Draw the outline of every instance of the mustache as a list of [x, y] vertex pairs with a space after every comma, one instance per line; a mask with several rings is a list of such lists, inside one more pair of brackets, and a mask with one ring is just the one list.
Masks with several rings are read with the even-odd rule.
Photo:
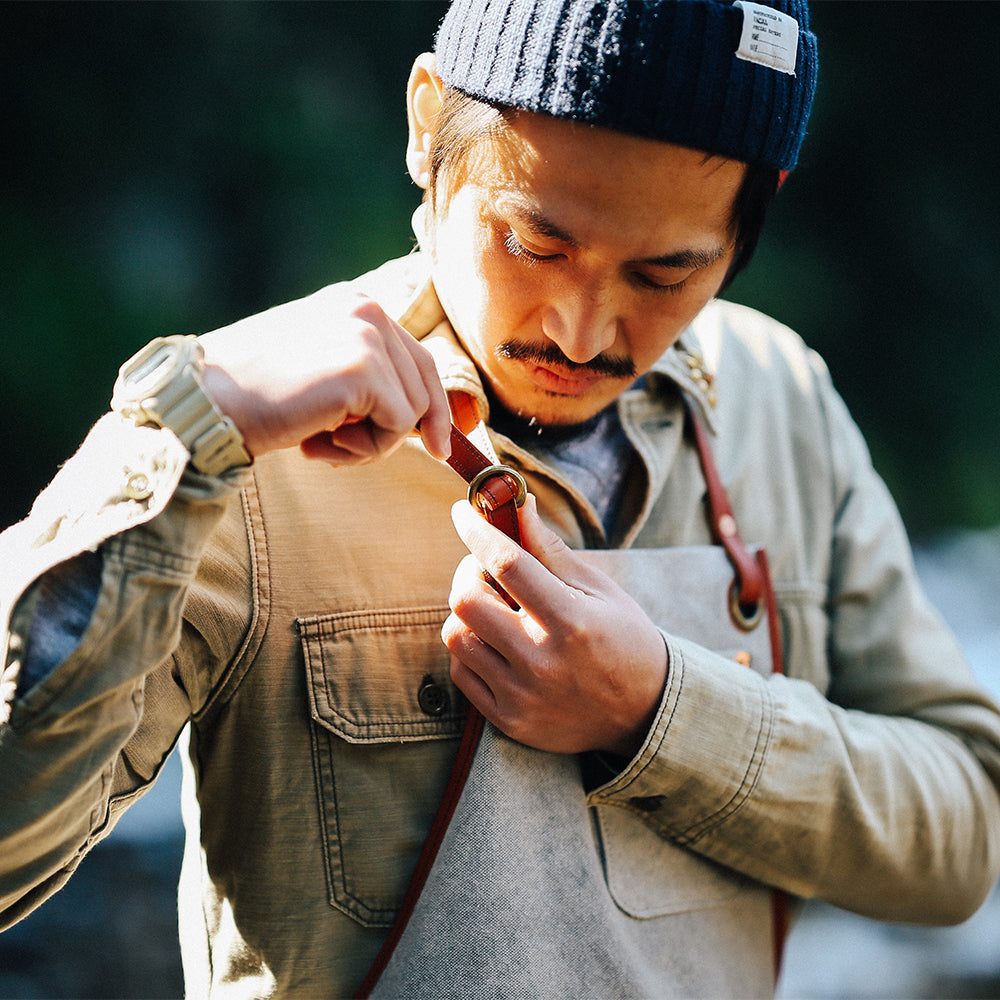
[[561, 368], [569, 372], [608, 376], [616, 378], [630, 378], [636, 376], [636, 368], [631, 359], [626, 356], [601, 354], [586, 362], [576, 362], [569, 360], [555, 344], [536, 345], [514, 341], [508, 341], [497, 346], [494, 353], [498, 358], [534, 363]]

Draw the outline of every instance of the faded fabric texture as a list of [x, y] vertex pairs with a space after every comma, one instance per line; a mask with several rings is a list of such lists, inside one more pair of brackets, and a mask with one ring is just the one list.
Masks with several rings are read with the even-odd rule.
[[[334, 470], [290, 450], [264, 456], [249, 470], [213, 480], [185, 469], [187, 453], [171, 433], [133, 426], [106, 416], [24, 521], [1, 535], [4, 676], [31, 639], [32, 602], [18, 600], [36, 578], [85, 551], [100, 550], [101, 580], [89, 622], [69, 655], [31, 688], [12, 684], [11, 719], [0, 727], [0, 913], [8, 925], [59, 888], [87, 850], [152, 781], [184, 726], [191, 725], [183, 808], [189, 833], [181, 890], [181, 932], [189, 994], [200, 997], [343, 997], [360, 982], [395, 913], [446, 778], [466, 711], [439, 637], [454, 568], [465, 553], [448, 515], [466, 485], [413, 439], [377, 466]], [[614, 531], [614, 548], [646, 553], [709, 544], [699, 460], [682, 433], [682, 390], [702, 417], [745, 539], [769, 552], [785, 651], [786, 677], [763, 676], [676, 624], [667, 630], [671, 682], [642, 750], [560, 808], [588, 816], [594, 850], [609, 820], [731, 878], [822, 899], [881, 920], [931, 922], [960, 921], [980, 904], [1000, 868], [1000, 714], [971, 678], [954, 641], [920, 592], [899, 517], [822, 363], [786, 328], [745, 308], [719, 302], [709, 304], [645, 382], [618, 400], [620, 423], [638, 457]], [[426, 280], [421, 255], [412, 255], [357, 282], [432, 350], [447, 388], [471, 393], [485, 411], [486, 395]], [[601, 519], [556, 470], [495, 433], [496, 450], [524, 475], [546, 521], [574, 548], [611, 551]], [[683, 920], [663, 919], [663, 948], [687, 940]], [[596, 884], [611, 893], [618, 873], [599, 852]], [[434, 712], [423, 707], [420, 690], [429, 682], [438, 688]], [[135, 475], [147, 477], [149, 493], [136, 500]], [[695, 968], [721, 961], [707, 946]], [[649, 588], [661, 586], [654, 569], [644, 570]]]

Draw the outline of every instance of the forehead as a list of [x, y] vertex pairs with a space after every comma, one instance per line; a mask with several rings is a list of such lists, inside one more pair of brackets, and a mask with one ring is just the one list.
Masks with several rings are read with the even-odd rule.
[[656, 253], [693, 238], [729, 241], [734, 231], [734, 203], [746, 169], [743, 163], [675, 145], [524, 111], [511, 117], [478, 151], [475, 165], [465, 180], [484, 192], [486, 205], [502, 210], [505, 205], [546, 218], [584, 244], [613, 235], [634, 248], [640, 244]]

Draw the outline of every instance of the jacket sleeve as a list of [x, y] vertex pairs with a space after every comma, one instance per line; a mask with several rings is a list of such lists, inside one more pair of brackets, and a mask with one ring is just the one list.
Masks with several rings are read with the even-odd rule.
[[[205, 545], [232, 498], [242, 472], [212, 479], [187, 470], [188, 453], [171, 432], [137, 427], [111, 413], [100, 420], [79, 450], [37, 500], [29, 517], [0, 535], [2, 647], [5, 679], [0, 734], [0, 928], [21, 918], [66, 881], [88, 849], [110, 831], [120, 810], [151, 784], [191, 713], [191, 687], [170, 658], [182, 635], [182, 612]], [[57, 579], [61, 569], [86, 561], [95, 591], [89, 598], [89, 620], [62, 632], [80, 637], [55, 657], [32, 657], [32, 619], [39, 613], [41, 581]], [[38, 676], [20, 676], [19, 661], [24, 655], [47, 662]], [[56, 622], [49, 634], [60, 634]]]
[[759, 880], [802, 897], [818, 897], [875, 919], [938, 924], [960, 922], [979, 907], [1000, 871], [1000, 713], [973, 678], [953, 637], [923, 596], [896, 508], [873, 468], [861, 436], [821, 369], [816, 375], [826, 430], [833, 514], [824, 573], [828, 691], [794, 675], [765, 678], [695, 644], [667, 635], [671, 669], [658, 717], [639, 755], [590, 799], [635, 811], [667, 838]]

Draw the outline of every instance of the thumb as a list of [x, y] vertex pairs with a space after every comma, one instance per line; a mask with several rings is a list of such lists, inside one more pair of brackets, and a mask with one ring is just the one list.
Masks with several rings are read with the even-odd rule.
[[573, 561], [574, 557], [571, 549], [542, 519], [538, 513], [535, 495], [529, 493], [524, 504], [519, 512], [519, 523], [522, 547], [531, 554], [551, 572], [561, 577], [560, 569], [568, 569], [568, 562]]

